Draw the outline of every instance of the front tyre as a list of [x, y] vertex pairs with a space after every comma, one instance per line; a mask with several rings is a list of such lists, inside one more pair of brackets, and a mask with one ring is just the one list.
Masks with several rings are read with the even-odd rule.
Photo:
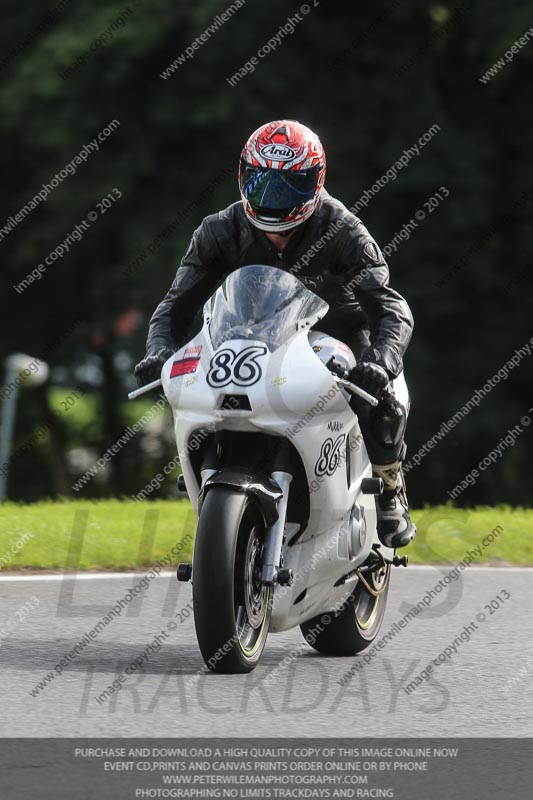
[[333, 656], [353, 656], [369, 647], [378, 634], [384, 616], [390, 580], [390, 564], [381, 569], [366, 575], [363, 582], [360, 578], [352, 595], [339, 611], [320, 615], [304, 623], [300, 627], [307, 642], [321, 654]]
[[254, 669], [260, 658], [267, 638], [272, 610], [272, 587], [261, 584], [261, 576], [264, 551], [265, 527], [256, 500], [225, 486], [212, 486], [205, 497], [199, 519], [194, 550], [192, 579], [195, 626], [200, 649], [205, 662], [210, 670], [223, 673], [246, 673]]

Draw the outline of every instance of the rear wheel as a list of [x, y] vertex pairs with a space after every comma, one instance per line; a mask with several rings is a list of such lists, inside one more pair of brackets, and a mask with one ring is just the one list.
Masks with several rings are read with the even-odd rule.
[[192, 579], [194, 616], [198, 642], [206, 665], [213, 671], [227, 673], [243, 673], [251, 671], [258, 663], [266, 642], [272, 610], [272, 587], [261, 584], [261, 577], [264, 549], [265, 529], [260, 511], [255, 500], [228, 487], [214, 486], [208, 492], [203, 503], [197, 530], [193, 561]]
[[390, 565], [384, 565], [380, 570], [364, 575], [364, 580], [360, 578], [354, 592], [339, 611], [320, 615], [304, 623], [300, 627], [307, 642], [316, 650], [324, 655], [339, 656], [352, 656], [366, 649], [376, 637], [381, 626], [385, 611], [390, 579]]

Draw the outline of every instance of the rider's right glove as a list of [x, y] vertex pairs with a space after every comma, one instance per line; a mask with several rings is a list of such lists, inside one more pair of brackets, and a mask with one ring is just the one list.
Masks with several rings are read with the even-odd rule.
[[140, 387], [144, 386], [160, 378], [162, 366], [169, 357], [173, 355], [174, 350], [170, 348], [163, 348], [156, 353], [146, 357], [134, 368], [134, 374]]
[[382, 392], [389, 382], [389, 378], [387, 373], [384, 368], [376, 364], [368, 362], [361, 362], [349, 371], [349, 380], [378, 399]]

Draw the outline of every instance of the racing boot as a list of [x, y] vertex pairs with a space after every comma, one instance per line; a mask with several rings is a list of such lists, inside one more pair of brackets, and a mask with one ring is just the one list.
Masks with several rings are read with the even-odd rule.
[[386, 465], [373, 465], [373, 476], [382, 478], [385, 486], [383, 494], [376, 498], [377, 518], [377, 531], [379, 539], [384, 546], [391, 548], [400, 548], [406, 546], [416, 536], [416, 527], [410, 518], [404, 478], [400, 460]]

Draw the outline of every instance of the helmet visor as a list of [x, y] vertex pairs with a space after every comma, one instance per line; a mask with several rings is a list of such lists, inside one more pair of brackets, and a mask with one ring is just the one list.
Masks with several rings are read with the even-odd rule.
[[313, 199], [316, 191], [318, 172], [318, 166], [305, 170], [296, 171], [252, 166], [242, 161], [240, 175], [240, 189], [243, 196], [254, 209], [273, 210], [290, 210], [303, 204]]

